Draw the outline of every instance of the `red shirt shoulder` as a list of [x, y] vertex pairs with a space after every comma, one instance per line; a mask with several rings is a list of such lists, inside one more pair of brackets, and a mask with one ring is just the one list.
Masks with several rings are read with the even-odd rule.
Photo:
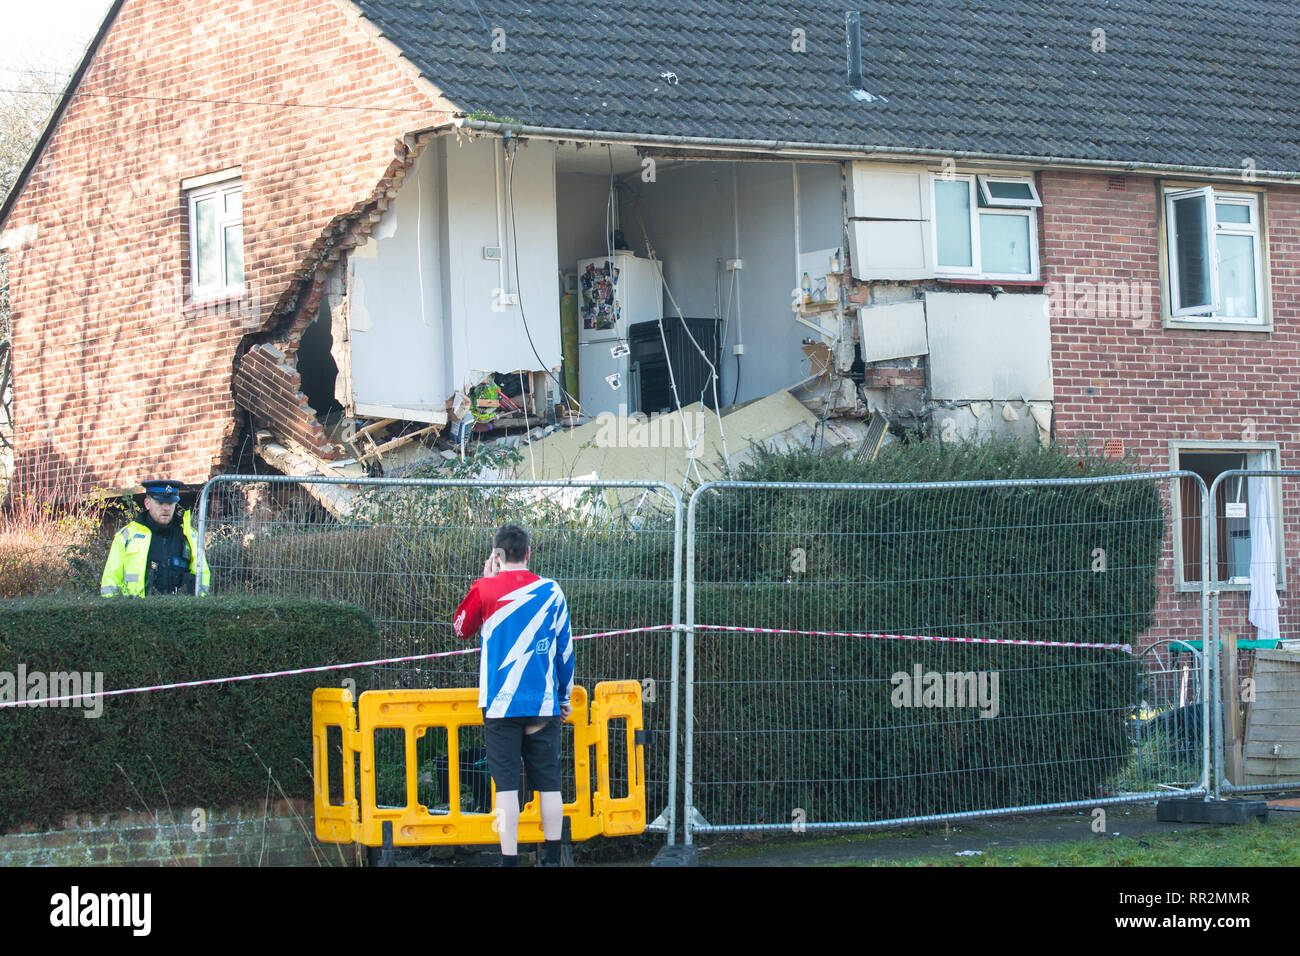
[[502, 597], [540, 578], [526, 570], [502, 571], [493, 577], [475, 579], [469, 592], [457, 608], [453, 620], [454, 632], [457, 638], [468, 639], [477, 634], [483, 622], [494, 613]]

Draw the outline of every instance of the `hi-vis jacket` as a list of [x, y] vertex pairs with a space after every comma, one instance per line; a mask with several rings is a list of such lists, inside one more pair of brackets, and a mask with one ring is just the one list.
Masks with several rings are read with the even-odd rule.
[[[124, 596], [145, 596], [148, 553], [151, 541], [151, 531], [143, 524], [133, 520], [114, 536], [102, 577], [100, 594], [104, 597]], [[195, 532], [191, 523], [190, 511], [182, 511], [182, 531], [189, 546], [191, 557], [189, 571], [200, 579], [199, 594], [207, 594], [210, 586], [210, 573], [205, 560], [200, 574], [198, 567], [198, 555]]]

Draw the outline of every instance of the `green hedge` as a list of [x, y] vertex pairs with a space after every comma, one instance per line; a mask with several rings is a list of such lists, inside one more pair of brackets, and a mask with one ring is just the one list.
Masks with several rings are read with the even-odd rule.
[[[696, 805], [710, 822], [790, 823], [793, 808], [804, 808], [807, 820], [867, 820], [1091, 798], [1105, 794], [1129, 758], [1127, 715], [1142, 694], [1140, 665], [1124, 652], [845, 638], [698, 633], [696, 639]], [[702, 497], [697, 504], [696, 621], [705, 624], [981, 638], [1132, 644], [1149, 625], [1157, 596], [1156, 569], [1167, 524], [1159, 485], [1143, 482], [1030, 488], [815, 491], [787, 489], [730, 489]], [[887, 483], [1099, 476], [1126, 470], [1118, 464], [1020, 444], [893, 445], [874, 463], [862, 464], [805, 453], [761, 455], [740, 474], [745, 481]], [[999, 717], [981, 720], [973, 710], [894, 708], [889, 677], [918, 665], [926, 671], [999, 671]], [[1096, 548], [1105, 552], [1106, 572], [1094, 571]]]
[[[50, 825], [68, 812], [182, 811], [264, 801], [270, 772], [288, 797], [311, 798], [311, 692], [318, 686], [338, 686], [350, 675], [363, 687], [368, 675], [351, 670], [103, 698], [101, 716], [91, 719], [79, 707], [6, 708], [0, 714], [0, 832], [28, 822]], [[101, 672], [106, 690], [373, 659], [379, 652], [380, 638], [368, 614], [351, 605], [315, 601], [176, 597], [141, 600], [32, 600], [0, 602], [0, 672], [16, 674], [21, 663], [28, 672]], [[273, 783], [272, 798], [282, 796]]]

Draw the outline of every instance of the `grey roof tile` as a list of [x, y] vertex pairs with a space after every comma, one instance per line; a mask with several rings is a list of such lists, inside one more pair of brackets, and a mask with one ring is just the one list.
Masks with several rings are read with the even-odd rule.
[[[553, 0], [476, 0], [455, 0], [355, 0], [363, 13], [465, 112], [483, 111], [549, 127], [750, 139], [768, 139], [1235, 168], [1249, 158], [1260, 170], [1300, 170], [1300, 7], [1280, 0], [876, 0], [861, 4], [865, 86], [886, 99], [862, 103], [847, 93], [843, 0], [784, 2]], [[507, 52], [494, 54], [483, 22], [505, 30]], [[791, 30], [806, 30], [807, 53], [791, 51]], [[1094, 29], [1105, 30], [1106, 52], [1092, 51]]]

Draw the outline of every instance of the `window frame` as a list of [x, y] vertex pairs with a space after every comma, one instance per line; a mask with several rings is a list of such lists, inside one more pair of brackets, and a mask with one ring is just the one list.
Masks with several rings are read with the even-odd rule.
[[[930, 170], [929, 196], [931, 209], [930, 249], [936, 277], [978, 279], [1013, 282], [1040, 282], [1042, 267], [1039, 248], [1037, 207], [1042, 205], [1032, 178], [1023, 176], [965, 173]], [[1028, 220], [1030, 273], [997, 273], [984, 271], [980, 218], [983, 214], [1018, 217]], [[970, 211], [971, 267], [942, 265], [939, 256], [940, 229], [937, 185], [940, 181], [966, 181], [968, 190]], [[986, 188], [982, 181], [1027, 183], [1030, 187], [1035, 201], [996, 199], [991, 203], [985, 202]]]
[[[185, 190], [187, 213], [189, 260], [188, 259], [190, 295], [191, 301], [204, 301], [242, 295], [246, 288], [246, 272], [241, 282], [233, 283], [229, 281], [226, 247], [226, 231], [233, 226], [240, 226], [240, 264], [242, 273], [244, 264], [242, 179], [237, 175], [213, 180], [206, 177], [199, 184]], [[217, 261], [220, 280], [216, 284], [198, 285], [199, 261], [197, 217], [197, 203], [210, 198], [215, 198], [219, 207], [215, 225], [217, 237]], [[240, 196], [239, 213], [233, 214], [225, 212], [226, 197], [236, 193]]]
[[[1165, 181], [1158, 185], [1158, 233], [1162, 326], [1166, 328], [1269, 333], [1273, 330], [1266, 193], [1262, 188], [1208, 183], [1172, 183]], [[1214, 215], [1211, 232], [1216, 237], [1211, 262], [1214, 278], [1215, 306], [1222, 308], [1218, 237], [1223, 234], [1252, 237], [1256, 267], [1255, 272], [1256, 317], [1231, 317], [1199, 309], [1174, 310], [1178, 289], [1174, 263], [1176, 251], [1173, 247], [1171, 201], [1178, 196], [1184, 196], [1204, 190], [1208, 208]], [[1245, 206], [1251, 210], [1252, 222], [1248, 224], [1218, 222], [1217, 206], [1221, 203]]]
[[[1280, 446], [1279, 442], [1176, 439], [1169, 442], [1171, 471], [1180, 471], [1181, 454], [1240, 454], [1245, 456], [1247, 470], [1276, 470], [1280, 468]], [[1270, 490], [1274, 510], [1272, 531], [1278, 592], [1285, 591], [1286, 573], [1283, 531], [1282, 483], [1280, 478], [1268, 478], [1272, 483]], [[1173, 522], [1173, 560], [1176, 591], [1200, 593], [1201, 582], [1186, 580], [1184, 576], [1184, 560], [1182, 534], [1181, 494], [1175, 492], [1172, 496]], [[1216, 580], [1210, 583], [1218, 591], [1250, 592], [1250, 584]], [[1218, 541], [1220, 557], [1226, 542]], [[1217, 579], [1217, 562], [1215, 567], [1211, 569]], [[1207, 491], [1212, 483], [1207, 482]]]
[[[1218, 279], [1217, 228], [1216, 198], [1212, 187], [1198, 187], [1187, 189], [1167, 189], [1164, 193], [1166, 239], [1170, 249], [1168, 277], [1169, 287], [1169, 309], [1171, 317], [1198, 316], [1213, 314], [1213, 307], [1207, 313], [1207, 306], [1216, 306], [1220, 300], [1220, 289]], [[1206, 263], [1209, 281], [1209, 303], [1174, 308], [1180, 301], [1181, 288], [1176, 260], [1175, 218], [1172, 214], [1174, 203], [1199, 197], [1203, 200], [1204, 212], [1204, 234], [1208, 245], [1211, 234], [1217, 238], [1213, 249], [1206, 249]]]
[[[1250, 237], [1253, 241], [1254, 261], [1256, 265], [1254, 278], [1257, 313], [1256, 317], [1218, 317], [1220, 321], [1256, 325], [1264, 321], [1263, 261], [1261, 204], [1257, 195], [1228, 192], [1215, 192], [1215, 211], [1216, 261], [1222, 257], [1218, 247], [1217, 238], [1224, 235]], [[1251, 220], [1250, 224], [1223, 223], [1218, 220], [1218, 207], [1220, 203], [1231, 205], [1244, 205], [1250, 210]], [[1219, 290], [1220, 299], [1223, 294], [1222, 271], [1221, 264], [1217, 264], [1216, 271], [1220, 273]]]
[[[1042, 203], [1032, 177], [978, 174], [976, 178], [985, 205], [991, 207], [1024, 208], [1040, 208]], [[1026, 199], [995, 198], [991, 194], [990, 183], [1014, 183], [1028, 186], [1030, 197]]]

